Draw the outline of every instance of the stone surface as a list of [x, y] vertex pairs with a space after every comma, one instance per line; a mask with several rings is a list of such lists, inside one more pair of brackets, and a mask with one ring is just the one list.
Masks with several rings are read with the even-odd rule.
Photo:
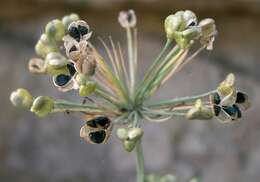
[[118, 10], [130, 7], [136, 8], [139, 19], [140, 60], [141, 64], [139, 78], [163, 45], [164, 37], [162, 20], [170, 12], [180, 9], [190, 8], [198, 13], [200, 17], [213, 16], [216, 20], [219, 32], [213, 52], [204, 52], [180, 72], [164, 87], [155, 95], [155, 99], [166, 98], [196, 94], [215, 88], [228, 72], [233, 72], [237, 75], [238, 87], [242, 90], [246, 90], [251, 97], [253, 107], [245, 115], [241, 122], [233, 125], [221, 125], [215, 120], [207, 122], [203, 121], [189, 121], [177, 119], [161, 124], [144, 123], [144, 145], [145, 159], [147, 172], [155, 172], [160, 174], [175, 173], [179, 179], [184, 182], [193, 176], [201, 176], [204, 182], [233, 182], [237, 181], [254, 182], [259, 180], [260, 163], [259, 122], [260, 94], [259, 49], [260, 38], [259, 29], [259, 2], [255, 0], [248, 2], [236, 0], [228, 1], [184, 1], [180, 2], [148, 0], [136, 1], [132, 4], [124, 0], [102, 1], [88, 1], [80, 7], [81, 1], [55, 1], [40, 0], [21, 4], [20, 1], [9, 0], [4, 2], [0, 9], [0, 59], [1, 63], [0, 72], [1, 89], [0, 124], [0, 181], [21, 182], [34, 181], [45, 182], [88, 181], [113, 182], [120, 181], [131, 182], [135, 180], [134, 155], [125, 152], [120, 141], [115, 136], [114, 132], [108, 145], [94, 145], [86, 144], [79, 136], [79, 130], [84, 123], [78, 115], [57, 114], [43, 119], [36, 118], [33, 114], [12, 107], [9, 101], [9, 93], [18, 87], [25, 87], [35, 95], [49, 95], [58, 98], [63, 98], [79, 100], [76, 93], [71, 92], [64, 94], [57, 91], [51, 84], [51, 79], [40, 76], [32, 76], [27, 69], [28, 60], [34, 53], [34, 45], [44, 26], [47, 21], [72, 11], [80, 13], [89, 23], [94, 31], [94, 43], [99, 49], [101, 44], [97, 40], [97, 36], [106, 37], [112, 35], [115, 40], [124, 41], [124, 34], [117, 23], [117, 17]]

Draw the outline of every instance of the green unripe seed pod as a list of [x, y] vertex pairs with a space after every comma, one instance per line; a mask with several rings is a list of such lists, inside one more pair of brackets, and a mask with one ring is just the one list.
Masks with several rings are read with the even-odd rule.
[[48, 63], [48, 65], [50, 65], [54, 68], [61, 68], [67, 65], [69, 62], [64, 56], [57, 52], [50, 52], [52, 53], [48, 53], [47, 57], [46, 55], [46, 60]]
[[54, 102], [52, 98], [45, 96], [40, 96], [38, 97], [34, 100], [31, 108], [31, 112], [35, 113], [38, 117], [44, 117], [48, 115], [52, 110], [54, 106]]
[[80, 19], [78, 15], [74, 13], [71, 14], [66, 16], [65, 15], [62, 19], [62, 22], [66, 30], [67, 30], [69, 26], [71, 23], [71, 22], [76, 21]]
[[213, 113], [211, 109], [204, 106], [201, 100], [202, 99], [197, 99], [199, 100], [196, 100], [194, 107], [193, 107], [187, 112], [186, 117], [189, 120], [208, 120], [212, 118], [213, 117]]
[[20, 88], [18, 89], [17, 90], [12, 92], [10, 96], [10, 100], [14, 106], [21, 108], [29, 109], [31, 106], [33, 102], [33, 99], [31, 95], [26, 89]]
[[166, 35], [169, 40], [173, 40], [174, 39], [174, 35], [176, 32], [177, 31], [181, 31], [183, 28], [184, 27], [183, 20], [182, 16], [178, 15], [169, 15], [165, 20], [164, 24]]
[[48, 53], [53, 52], [57, 52], [58, 50], [54, 42], [50, 41], [50, 40], [46, 34], [42, 34], [35, 47], [35, 50], [37, 54], [45, 58], [46, 57]]
[[135, 141], [127, 140], [126, 139], [123, 143], [124, 148], [127, 152], [131, 152], [135, 147], [136, 143]]
[[68, 71], [67, 64], [69, 63], [67, 59], [59, 53], [57, 52], [51, 52], [47, 54], [46, 59], [47, 71], [46, 71], [48, 75], [54, 76], [60, 74], [65, 74], [65, 75], [69, 74], [69, 69]]
[[69, 75], [69, 72], [66, 66], [59, 68], [57, 68], [51, 65], [47, 65], [47, 71], [46, 71], [48, 75], [53, 76], [61, 74], [68, 75]]
[[62, 22], [63, 21], [61, 21], [57, 19], [50, 21], [46, 26], [45, 28], [45, 32], [47, 35], [48, 36], [55, 39], [57, 41], [61, 41], [65, 34], [65, 27]]
[[185, 23], [186, 26], [184, 27], [193, 26], [197, 25], [197, 23], [198, 21], [195, 13], [189, 10], [187, 10], [183, 12], [183, 19]]
[[124, 128], [118, 128], [117, 131], [117, 135], [120, 140], [127, 140], [128, 138], [128, 129]]
[[143, 135], [143, 130], [140, 128], [130, 128], [128, 132], [128, 139], [134, 141], [136, 141], [140, 140]]

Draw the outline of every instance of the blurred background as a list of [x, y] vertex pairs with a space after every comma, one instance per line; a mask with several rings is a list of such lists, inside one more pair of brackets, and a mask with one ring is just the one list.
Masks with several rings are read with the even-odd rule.
[[35, 55], [34, 46], [43, 30], [46, 23], [52, 19], [61, 17], [72, 12], [78, 13], [81, 17], [89, 23], [94, 33], [93, 43], [99, 48], [101, 44], [97, 39], [98, 35], [106, 40], [110, 35], [123, 44], [125, 40], [124, 32], [117, 23], [117, 16], [119, 11], [131, 8], [135, 10], [138, 17], [138, 22], [140, 53], [139, 57], [141, 64], [139, 77], [148, 66], [164, 44], [165, 38], [163, 23], [166, 16], [179, 10], [190, 9], [198, 15], [199, 19], [210, 17], [215, 19], [219, 33], [212, 52], [205, 51], [181, 71], [158, 92], [155, 98], [167, 98], [202, 93], [214, 88], [221, 82], [230, 71], [236, 74], [238, 87], [247, 92], [251, 97], [253, 107], [245, 114], [241, 122], [228, 125], [219, 124], [216, 120], [208, 121], [189, 121], [177, 119], [161, 124], [145, 123], [144, 128], [145, 132], [144, 139], [145, 167], [147, 173], [168, 174], [175, 174], [181, 182], [185, 182], [193, 176], [201, 177], [204, 182], [255, 182], [260, 180], [260, 124], [259, 120], [260, 98], [260, 64], [259, 60], [260, 34], [260, 0], [217, 0], [213, 1], [205, 0], [123, 0], [11, 0], [5, 1], [1, 0], [0, 13], [0, 79], [1, 83], [0, 130], [0, 182], [28, 182], [32, 181], [43, 182], [133, 182], [135, 178], [135, 156], [124, 151], [121, 142], [116, 138], [114, 133], [107, 145], [93, 145], [87, 144], [79, 138], [79, 130], [83, 123], [78, 115], [55, 114], [41, 120], [29, 112], [14, 108], [9, 101], [9, 93], [18, 87], [25, 87], [35, 95], [48, 95], [60, 98], [79, 100], [78, 94], [71, 92], [63, 94], [58, 92], [53, 86], [49, 77], [31, 75], [27, 68], [28, 60]]

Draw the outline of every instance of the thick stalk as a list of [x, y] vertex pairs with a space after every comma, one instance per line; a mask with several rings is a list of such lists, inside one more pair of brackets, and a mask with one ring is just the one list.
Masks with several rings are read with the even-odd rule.
[[136, 156], [136, 166], [137, 178], [137, 182], [144, 182], [144, 159], [142, 147], [141, 142], [141, 138], [136, 144], [135, 150]]
[[[136, 161], [136, 168], [137, 178], [137, 182], [144, 182], [144, 157], [141, 143], [142, 139], [140, 138], [136, 143], [135, 147]], [[140, 116], [138, 112], [136, 111], [134, 111], [133, 114], [134, 114], [133, 119], [133, 127], [140, 127]]]

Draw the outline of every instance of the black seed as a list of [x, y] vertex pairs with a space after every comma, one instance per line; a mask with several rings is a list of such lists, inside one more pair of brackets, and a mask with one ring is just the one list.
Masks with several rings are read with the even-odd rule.
[[78, 25], [78, 29], [80, 33], [82, 36], [88, 33], [89, 31], [89, 29], [85, 26]]
[[74, 27], [70, 27], [68, 31], [70, 36], [72, 37], [79, 42], [80, 40], [80, 33], [78, 29], [79, 28]]
[[220, 104], [221, 100], [221, 99], [218, 93], [215, 93], [214, 96], [214, 104], [218, 104], [216, 105]]
[[71, 79], [71, 76], [66, 75], [62, 74], [61, 74], [57, 76], [56, 75], [55, 82], [58, 86], [63, 86], [67, 84]]
[[98, 144], [102, 143], [105, 139], [106, 135], [106, 132], [104, 130], [100, 130], [102, 131], [91, 132], [89, 135], [90, 140], [95, 143]]
[[73, 63], [69, 63], [68, 65], [67, 63], [67, 67], [71, 76], [73, 76], [74, 75], [76, 71]]
[[87, 125], [94, 128], [98, 128], [97, 127], [95, 120], [90, 120], [86, 122]]
[[237, 112], [236, 108], [232, 106], [223, 106], [222, 108], [225, 112], [231, 116], [235, 116]]
[[214, 107], [214, 112], [215, 116], [218, 116], [221, 110], [221, 107], [216, 105], [212, 106]]
[[100, 116], [102, 117], [99, 117], [95, 118], [95, 120], [97, 124], [105, 129], [109, 127], [110, 123], [110, 120], [106, 117]]
[[196, 25], [195, 21], [193, 21], [187, 26], [191, 27], [189, 26], [195, 26]]
[[233, 105], [233, 106], [236, 110], [237, 114], [237, 117], [240, 118], [242, 117], [242, 115], [241, 111], [237, 105]]
[[245, 94], [241, 92], [237, 92], [236, 104], [237, 103], [244, 103], [246, 101], [246, 97]]
[[75, 45], [71, 47], [69, 51], [69, 53], [74, 52], [72, 51], [77, 51], [77, 49]]

